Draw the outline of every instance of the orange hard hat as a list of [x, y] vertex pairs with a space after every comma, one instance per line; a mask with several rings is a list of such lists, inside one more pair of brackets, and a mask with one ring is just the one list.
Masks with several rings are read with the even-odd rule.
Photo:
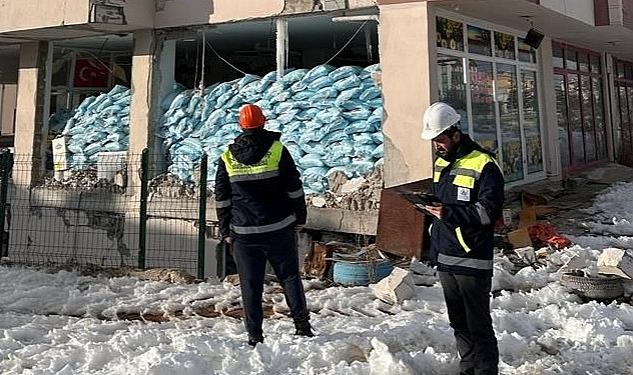
[[239, 122], [242, 129], [254, 129], [258, 128], [263, 127], [266, 119], [260, 107], [256, 105], [252, 104], [247, 104], [241, 108]]

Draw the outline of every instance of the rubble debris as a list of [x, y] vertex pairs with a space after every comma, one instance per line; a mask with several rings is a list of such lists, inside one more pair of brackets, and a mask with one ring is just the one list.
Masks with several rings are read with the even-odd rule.
[[195, 277], [181, 270], [166, 268], [156, 268], [141, 270], [142, 269], [128, 268], [122, 268], [112, 269], [106, 272], [112, 276], [117, 277], [127, 276], [128, 277], [135, 277], [142, 280], [159, 281], [172, 283], [191, 284], [197, 281]]
[[409, 269], [412, 273], [412, 277], [415, 285], [433, 286], [439, 280], [435, 269], [417, 261], [414, 257], [409, 265]]
[[[316, 207], [333, 208], [356, 211], [370, 211], [379, 209], [380, 195], [383, 185], [383, 168], [379, 165], [371, 174], [366, 177], [361, 177], [350, 180], [342, 173], [337, 172], [330, 175], [329, 179], [330, 189], [322, 195], [311, 196], [307, 201], [314, 206], [314, 198], [318, 197], [325, 200], [325, 205]], [[317, 204], [323, 204], [323, 200], [317, 199]]]
[[199, 188], [193, 183], [189, 182], [185, 182], [174, 175], [170, 173], [166, 173], [160, 175], [149, 181], [149, 191], [153, 196], [168, 198], [182, 198], [197, 199], [199, 195]]
[[78, 170], [68, 171], [63, 180], [59, 181], [50, 176], [45, 178], [39, 187], [54, 190], [64, 190], [71, 191], [75, 190], [87, 192], [90, 191], [101, 191], [121, 194], [126, 191], [125, 187], [116, 184], [105, 179], [98, 179], [96, 168], [87, 168]]
[[537, 257], [533, 247], [529, 246], [528, 247], [516, 248], [514, 251], [520, 259], [524, 262], [529, 265], [536, 263]]
[[612, 274], [627, 279], [633, 278], [633, 256], [625, 250], [617, 248], [605, 248], [598, 258], [597, 264], [599, 272], [603, 274]]
[[410, 271], [397, 267], [395, 267], [389, 275], [375, 284], [370, 284], [370, 288], [376, 297], [382, 301], [389, 304], [397, 304], [407, 299], [409, 299], [415, 295], [415, 285]]

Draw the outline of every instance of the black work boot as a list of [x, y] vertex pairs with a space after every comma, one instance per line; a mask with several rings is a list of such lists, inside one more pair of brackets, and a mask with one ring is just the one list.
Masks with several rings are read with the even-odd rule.
[[251, 347], [255, 347], [258, 343], [263, 343], [264, 339], [265, 338], [261, 335], [249, 335], [248, 339], [248, 343]]
[[312, 332], [312, 328], [309, 322], [310, 321], [302, 321], [300, 322], [295, 322], [295, 326], [296, 330], [295, 335], [303, 336], [308, 337], [313, 337], [314, 333]]

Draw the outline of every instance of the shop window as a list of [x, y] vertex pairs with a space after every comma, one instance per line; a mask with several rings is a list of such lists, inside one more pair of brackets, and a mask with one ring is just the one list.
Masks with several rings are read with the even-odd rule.
[[597, 146], [597, 155], [600, 160], [607, 158], [606, 134], [606, 130], [604, 118], [604, 103], [602, 99], [602, 83], [600, 79], [596, 77], [592, 77], [593, 97], [595, 126], [596, 130]]
[[515, 60], [515, 36], [507, 34], [498, 32], [495, 32], [495, 56], [501, 58]]
[[597, 74], [602, 74], [601, 70], [601, 66], [600, 57], [596, 55], [591, 54], [590, 56], [589, 54], [590, 60], [591, 72]]
[[499, 114], [501, 133], [502, 155], [502, 166], [505, 178], [507, 182], [511, 182], [523, 179], [523, 158], [518, 99], [518, 92], [516, 70], [515, 65], [497, 64], [496, 86], [496, 97], [499, 107]]
[[538, 98], [537, 83], [537, 75], [535, 71], [521, 70], [522, 93], [523, 109], [524, 132], [526, 140], [526, 154], [527, 159], [528, 173], [543, 172], [543, 153], [541, 137], [540, 120], [540, 110]]
[[468, 52], [476, 54], [490, 56], [492, 55], [491, 38], [491, 32], [485, 29], [470, 25], [468, 25]]
[[563, 69], [564, 67], [564, 51], [561, 46], [555, 45], [554, 44], [553, 51], [553, 64], [554, 68], [558, 68]]
[[588, 56], [585, 52], [580, 52], [577, 54], [578, 58], [578, 66], [580, 71], [587, 72], [589, 71], [589, 61]]
[[472, 112], [472, 116], [474, 137], [484, 148], [495, 153], [498, 153], [498, 144], [493, 93], [493, 84], [494, 80], [493, 69], [493, 64], [490, 62], [471, 60], [469, 66]]
[[565, 49], [565, 68], [569, 70], [578, 70], [577, 54], [575, 50], [569, 49]]
[[596, 150], [596, 146], [595, 131], [593, 111], [593, 97], [590, 76], [584, 75], [580, 77], [581, 87], [581, 101], [583, 122], [582, 120], [583, 128], [586, 162], [597, 161]]
[[459, 22], [437, 16], [436, 20], [437, 42], [437, 47], [461, 51], [464, 51], [464, 45], [463, 24]]
[[[604, 114], [604, 105], [600, 55], [589, 51], [577, 49], [569, 46], [562, 47], [555, 44], [555, 50], [563, 51], [565, 58], [565, 68], [555, 67], [554, 71], [555, 75], [564, 79], [556, 81], [557, 97], [557, 110], [559, 114], [559, 132], [567, 131], [567, 135], [560, 134], [561, 157], [565, 173], [572, 172], [594, 162], [604, 160], [608, 157], [606, 146], [607, 133]], [[561, 96], [564, 92], [564, 102]]]
[[[506, 182], [515, 183], [530, 178], [538, 178], [543, 175], [544, 168], [537, 72], [536, 51], [525, 44], [524, 40], [513, 35], [472, 25], [467, 25], [467, 40], [465, 53], [442, 49], [437, 57], [438, 67], [439, 99], [454, 106], [462, 117], [462, 131], [469, 131], [471, 137], [483, 147], [495, 154], [503, 170]], [[443, 37], [438, 31], [438, 38]], [[438, 39], [438, 46], [442, 42]]]
[[[530, 46], [526, 44], [524, 38], [518, 38], [518, 47], [519, 59], [521, 62], [536, 63], [536, 50]], [[560, 59], [562, 65], [562, 58], [561, 60]]]
[[467, 109], [466, 86], [464, 70], [463, 58], [444, 55], [438, 55], [438, 68], [439, 96], [439, 100], [449, 104], [455, 108], [461, 116], [461, 130], [467, 133], [469, 128]]
[[570, 159], [569, 134], [568, 129], [567, 100], [567, 92], [565, 82], [565, 76], [561, 74], [555, 74], [554, 79], [556, 99], [558, 132], [559, 138], [561, 157], [561, 162], [563, 167], [567, 167], [571, 164]]

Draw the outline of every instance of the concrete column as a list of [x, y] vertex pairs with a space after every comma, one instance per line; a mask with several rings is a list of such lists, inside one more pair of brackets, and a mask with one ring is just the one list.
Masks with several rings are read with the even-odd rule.
[[128, 173], [128, 185], [133, 188], [140, 187], [140, 173], [139, 173], [141, 154], [145, 148], [149, 149], [150, 157], [150, 164], [153, 164], [154, 149], [153, 149], [155, 129], [158, 122], [158, 111], [160, 83], [160, 74], [155, 56], [160, 56], [156, 35], [153, 30], [140, 30], [133, 33], [134, 45], [132, 62], [131, 85], [132, 90], [130, 112], [129, 166], [132, 173]]
[[281, 80], [286, 71], [287, 65], [288, 54], [289, 46], [288, 27], [288, 23], [287, 19], [281, 18], [276, 19], [276, 58], [277, 80]]
[[46, 142], [45, 125], [45, 115], [47, 76], [47, 69], [48, 55], [53, 53], [49, 42], [34, 42], [21, 45], [19, 63], [17, 101], [16, 107], [15, 152], [14, 183], [22, 185], [30, 185], [43, 174], [43, 148]]
[[539, 88], [541, 91], [542, 105], [542, 118], [543, 122], [542, 126], [545, 157], [545, 167], [548, 177], [558, 180], [562, 179], [561, 155], [558, 128], [558, 124], [554, 78], [553, 57], [552, 40], [546, 37], [543, 41], [538, 51], [540, 66], [539, 73], [540, 77], [539, 84]]
[[432, 4], [424, 1], [404, 4], [380, 5], [379, 47], [382, 75], [382, 87], [384, 102], [383, 132], [385, 137], [385, 188], [421, 179], [432, 177], [433, 161], [431, 142], [421, 140], [422, 121], [424, 110], [438, 98], [436, 51], [435, 11]]

